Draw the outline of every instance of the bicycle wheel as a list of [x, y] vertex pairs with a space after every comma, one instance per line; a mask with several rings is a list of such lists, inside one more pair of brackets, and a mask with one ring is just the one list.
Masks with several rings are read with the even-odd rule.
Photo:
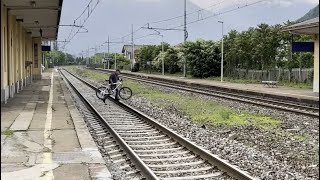
[[132, 97], [132, 90], [131, 89], [127, 87], [124, 87], [120, 89], [119, 94], [120, 98], [124, 100], [127, 100]]
[[100, 99], [102, 100], [106, 98], [108, 94], [106, 94], [108, 91], [106, 87], [102, 87], [98, 88], [98, 90], [96, 92], [96, 96]]

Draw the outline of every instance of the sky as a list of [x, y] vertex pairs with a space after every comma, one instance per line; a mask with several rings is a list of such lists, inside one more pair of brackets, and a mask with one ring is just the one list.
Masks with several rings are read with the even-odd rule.
[[[101, 0], [84, 25], [89, 33], [79, 33], [66, 45], [65, 49], [59, 49], [77, 56], [81, 56], [81, 53], [89, 49], [92, 56], [94, 52], [107, 52], [107, 45], [100, 46], [110, 37], [110, 41], [115, 43], [111, 43], [109, 47], [110, 53], [116, 52], [121, 53], [122, 45], [131, 43], [131, 36], [120, 38], [131, 33], [131, 25], [133, 24], [135, 30], [147, 23], [152, 27], [170, 28], [183, 25], [183, 17], [159, 23], [151, 23], [153, 22], [183, 15], [183, 0]], [[221, 39], [222, 33], [222, 28], [218, 21], [224, 21], [224, 35], [232, 30], [243, 31], [250, 27], [254, 27], [261, 23], [266, 23], [271, 25], [280, 24], [288, 20], [296, 20], [302, 16], [318, 4], [318, 0], [266, 0], [252, 5], [250, 4], [261, 0], [190, 0], [187, 4], [187, 12], [191, 13], [187, 19], [188, 23], [210, 16], [214, 17], [188, 25], [188, 40], [194, 41], [198, 39], [213, 40], [217, 41]], [[63, 5], [60, 25], [72, 25], [74, 21], [84, 10], [90, 0], [64, 0]], [[145, 36], [156, 32], [145, 29], [141, 29], [134, 34], [135, 44], [160, 44], [162, 40], [161, 36], [154, 35], [150, 36]], [[183, 42], [183, 31], [160, 31], [164, 41], [174, 45]], [[69, 36], [70, 32], [75, 32], [76, 28], [61, 26], [59, 29], [58, 42], [67, 40]], [[87, 11], [81, 18], [76, 21], [76, 25], [87, 15]], [[247, 4], [251, 6], [236, 9]], [[64, 43], [60, 42], [58, 47], [62, 47]], [[226, 11], [237, 9], [236, 10], [225, 13]], [[177, 29], [183, 28], [179, 26]]]

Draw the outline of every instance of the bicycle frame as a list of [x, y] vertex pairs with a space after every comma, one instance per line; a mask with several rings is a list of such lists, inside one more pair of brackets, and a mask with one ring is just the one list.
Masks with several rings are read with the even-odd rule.
[[[119, 98], [126, 100], [132, 97], [132, 90], [130, 88], [126, 87], [122, 87], [123, 83], [122, 81], [118, 81], [117, 83], [110, 84], [108, 83], [107, 85], [107, 83], [102, 86], [98, 88], [100, 90], [96, 92], [96, 95], [98, 98], [103, 100], [104, 99], [108, 96], [114, 95], [114, 93], [116, 97], [114, 98]], [[112, 91], [111, 89], [113, 85], [115, 87]], [[116, 93], [118, 94], [115, 94]]]
[[[107, 90], [108, 89], [109, 89], [113, 92], [110, 94], [114, 94], [117, 89], [120, 89], [121, 85], [122, 87], [122, 82], [120, 81], [116, 82], [118, 83], [108, 84]], [[111, 89], [111, 85], [117, 85], [112, 91]]]

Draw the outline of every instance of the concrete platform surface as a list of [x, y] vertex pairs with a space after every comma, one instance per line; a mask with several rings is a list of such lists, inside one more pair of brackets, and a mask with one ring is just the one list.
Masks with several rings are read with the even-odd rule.
[[[215, 87], [219, 87], [232, 90], [239, 90], [246, 91], [255, 92], [259, 94], [267, 94], [286, 97], [290, 97], [300, 99], [304, 99], [308, 100], [317, 101], [319, 102], [319, 93], [314, 93], [312, 89], [308, 90], [309, 89], [301, 89], [288, 87], [284, 87], [280, 86], [277, 88], [269, 88], [265, 86], [262, 84], [245, 84], [237, 83], [223, 82], [211, 80], [199, 79], [189, 79], [181, 77], [177, 77], [165, 75], [166, 76], [150, 74], [142, 73], [135, 73], [127, 71], [123, 71], [120, 73], [125, 74], [130, 74], [138, 76], [153, 79], [151, 78], [158, 79], [163, 79], [176, 82], [183, 82], [187, 84], [197, 84]], [[97, 69], [102, 70], [104, 69], [99, 68], [95, 68]]]
[[1, 104], [1, 178], [8, 180], [29, 180], [46, 179], [69, 180], [84, 180], [99, 179], [107, 180], [112, 178], [99, 151], [88, 130], [82, 116], [76, 107], [72, 98], [64, 82], [59, 75], [56, 70], [48, 70], [42, 74], [42, 80], [35, 81], [17, 94], [5, 104]]

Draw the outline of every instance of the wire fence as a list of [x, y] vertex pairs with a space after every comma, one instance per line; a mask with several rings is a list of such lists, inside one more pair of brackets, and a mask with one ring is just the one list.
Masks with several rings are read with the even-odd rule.
[[297, 69], [292, 69], [291, 71], [287, 69], [283, 69], [263, 70], [255, 70], [237, 69], [231, 73], [227, 73], [226, 76], [231, 78], [248, 80], [257, 81], [286, 81], [300, 83], [306, 83], [311, 84], [313, 81], [314, 72], [313, 68], [303, 69], [295, 68]]

